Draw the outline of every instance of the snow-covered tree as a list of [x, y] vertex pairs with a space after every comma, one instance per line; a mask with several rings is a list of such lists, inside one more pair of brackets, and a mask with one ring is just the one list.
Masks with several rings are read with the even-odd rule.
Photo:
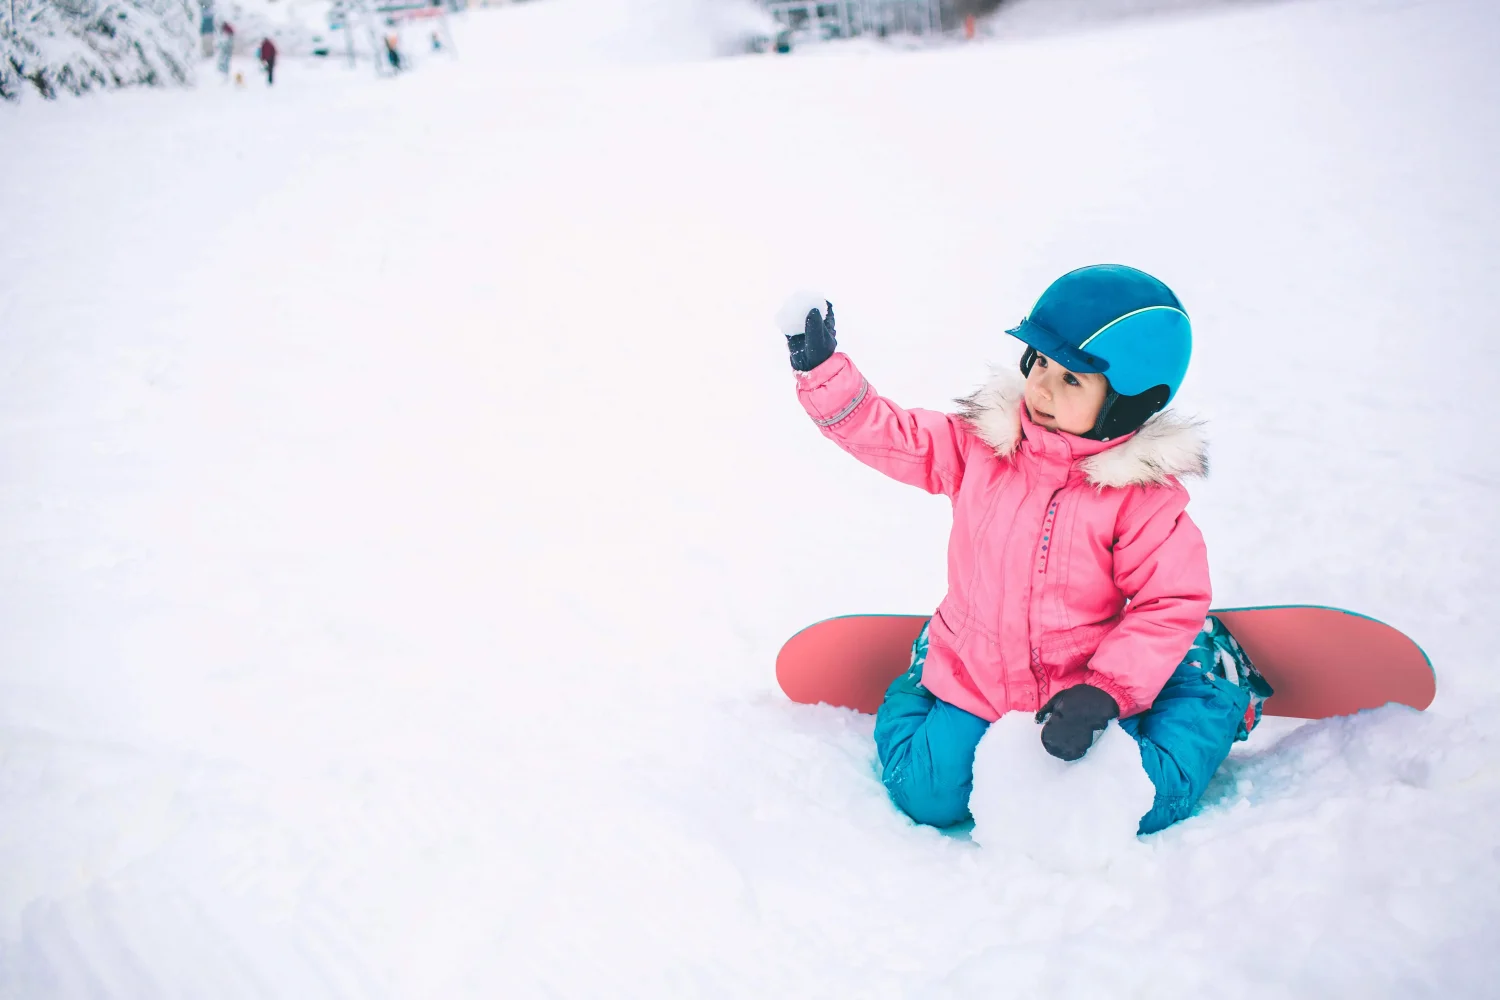
[[28, 86], [48, 98], [62, 91], [82, 93], [93, 89], [137, 85], [167, 85], [191, 82], [194, 70], [194, 49], [198, 20], [196, 0], [0, 0], [0, 14], [4, 27], [0, 34], [0, 96], [16, 100]]

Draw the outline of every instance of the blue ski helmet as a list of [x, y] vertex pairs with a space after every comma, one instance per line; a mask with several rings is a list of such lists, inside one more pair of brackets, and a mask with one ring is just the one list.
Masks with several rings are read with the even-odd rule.
[[1106, 439], [1133, 431], [1174, 398], [1188, 367], [1191, 351], [1191, 325], [1178, 299], [1164, 283], [1142, 271], [1122, 265], [1092, 265], [1069, 272], [1052, 283], [1017, 327], [1007, 331], [1030, 347], [1021, 361], [1022, 372], [1028, 374], [1038, 351], [1075, 372], [1105, 374], [1111, 389], [1093, 431], [1084, 436]]

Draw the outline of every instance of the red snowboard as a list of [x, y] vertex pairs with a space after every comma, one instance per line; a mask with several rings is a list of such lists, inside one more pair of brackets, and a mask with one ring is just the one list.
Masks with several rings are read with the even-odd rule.
[[[1264, 714], [1311, 719], [1348, 714], [1394, 702], [1425, 710], [1435, 696], [1435, 676], [1426, 654], [1405, 634], [1377, 620], [1343, 610], [1313, 606], [1270, 606], [1213, 610], [1276, 691], [1264, 706]], [[776, 677], [784, 692], [795, 702], [850, 707], [869, 714], [877, 711], [887, 685], [909, 666], [911, 645], [928, 615], [857, 615], [824, 620], [801, 631], [788, 640], [777, 656]]]

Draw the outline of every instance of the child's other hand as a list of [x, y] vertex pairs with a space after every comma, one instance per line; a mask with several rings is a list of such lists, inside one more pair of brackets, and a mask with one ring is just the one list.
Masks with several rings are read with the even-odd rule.
[[837, 350], [832, 302], [806, 292], [800, 292], [791, 296], [777, 313], [778, 326], [786, 337], [792, 366], [797, 371], [810, 371], [828, 359]]
[[1083, 757], [1111, 720], [1118, 716], [1119, 708], [1113, 697], [1099, 688], [1086, 684], [1081, 684], [1063, 690], [1054, 695], [1036, 715], [1036, 721], [1043, 724], [1041, 740], [1045, 749], [1054, 756], [1066, 761], [1072, 761]]

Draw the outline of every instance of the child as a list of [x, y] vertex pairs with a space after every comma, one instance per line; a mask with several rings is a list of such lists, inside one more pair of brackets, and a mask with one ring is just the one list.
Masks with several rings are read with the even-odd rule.
[[1188, 815], [1235, 740], [1247, 737], [1270, 690], [1217, 620], [1208, 617], [1210, 590], [1205, 542], [1184, 509], [1189, 496], [1176, 477], [1206, 472], [1204, 445], [1196, 425], [1164, 412], [1186, 373], [1191, 347], [1190, 321], [1173, 293], [1159, 280], [1132, 268], [1104, 264], [1073, 271], [1054, 282], [1011, 334], [1028, 346], [1019, 364], [1025, 381], [1003, 374], [960, 403], [959, 415], [901, 408], [876, 393], [836, 345], [833, 313], [795, 301], [782, 313], [800, 400], [824, 434], [865, 463], [896, 479], [951, 498], [955, 515], [948, 550], [948, 593], [914, 645], [911, 669], [889, 686], [874, 733], [885, 785], [896, 805], [918, 822], [944, 827], [967, 820], [975, 748], [990, 723], [1009, 711], [1035, 712], [1046, 751], [1066, 761], [1081, 758], [1113, 718], [1137, 741], [1157, 795], [1139, 830], [1153, 833]]
[[384, 39], [388, 61], [393, 74], [399, 74], [402, 68], [402, 59], [399, 52], [399, 39], [395, 33], [391, 32], [386, 35]]

